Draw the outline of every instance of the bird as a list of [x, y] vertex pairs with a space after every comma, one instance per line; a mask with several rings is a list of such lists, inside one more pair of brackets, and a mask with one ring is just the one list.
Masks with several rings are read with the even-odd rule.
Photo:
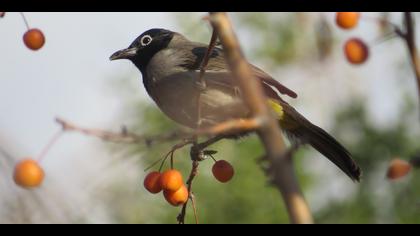
[[[192, 41], [180, 33], [160, 28], [153, 28], [144, 32], [131, 43], [128, 48], [117, 51], [110, 56], [110, 61], [125, 59], [131, 61], [141, 72], [144, 86], [148, 94], [164, 114], [177, 123], [193, 129], [197, 129], [198, 119], [200, 118], [200, 128], [210, 127], [229, 120], [249, 118], [252, 114], [244, 102], [240, 89], [227, 64], [222, 47], [216, 46], [211, 51], [206, 70], [203, 76], [205, 87], [199, 87], [198, 81], [201, 63], [208, 49], [208, 44]], [[280, 127], [292, 143], [300, 145], [309, 144], [333, 163], [354, 181], [359, 182], [361, 175], [361, 169], [352, 158], [351, 153], [331, 135], [321, 128], [313, 124], [282, 98], [280, 94], [294, 98], [298, 95], [292, 90], [283, 85], [267, 73], [248, 62], [255, 79], [259, 80], [264, 90], [268, 103], [276, 117]], [[197, 103], [197, 96], [200, 96], [200, 104]], [[198, 107], [201, 111], [198, 118]]]

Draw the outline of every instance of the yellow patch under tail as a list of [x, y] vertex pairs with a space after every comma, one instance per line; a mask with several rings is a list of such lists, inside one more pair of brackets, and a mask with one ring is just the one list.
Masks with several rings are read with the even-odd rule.
[[280, 121], [281, 120], [282, 120], [284, 116], [284, 112], [283, 108], [276, 100], [270, 99], [269, 98], [268, 103], [269, 105], [278, 117]]
[[273, 112], [275, 113], [278, 118], [281, 128], [284, 129], [289, 130], [297, 128], [300, 126], [289, 114], [285, 113], [285, 112], [282, 105], [277, 101], [273, 99], [269, 99], [268, 102], [269, 106], [271, 107]]

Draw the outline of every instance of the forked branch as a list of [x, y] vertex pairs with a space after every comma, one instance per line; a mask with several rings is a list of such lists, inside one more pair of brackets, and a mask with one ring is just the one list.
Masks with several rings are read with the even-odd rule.
[[262, 85], [255, 79], [247, 62], [244, 57], [230, 21], [225, 13], [210, 13], [210, 22], [217, 33], [225, 52], [226, 59], [234, 76], [237, 81], [243, 95], [245, 102], [251, 111], [253, 116], [261, 122], [258, 131], [257, 131], [264, 145], [271, 168], [270, 168], [274, 184], [281, 192], [292, 223], [312, 223], [313, 221], [309, 208], [303, 196], [296, 178], [293, 165], [291, 158], [285, 156], [286, 149], [281, 132], [279, 128], [277, 120], [272, 115], [267, 104], [267, 99], [263, 91]]

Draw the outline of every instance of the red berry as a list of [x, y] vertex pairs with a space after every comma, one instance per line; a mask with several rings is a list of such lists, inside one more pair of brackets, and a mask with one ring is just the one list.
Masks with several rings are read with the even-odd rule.
[[344, 46], [344, 52], [348, 61], [353, 64], [361, 64], [365, 62], [368, 59], [369, 55], [369, 49], [368, 47], [361, 39], [357, 38], [352, 38], [347, 41], [346, 42]]
[[23, 39], [25, 44], [29, 49], [34, 50], [38, 50], [43, 47], [43, 46], [45, 43], [45, 39], [44, 35], [41, 30], [37, 29], [30, 29], [24, 34]]
[[15, 166], [14, 175], [14, 180], [16, 184], [22, 187], [29, 188], [31, 188], [40, 186], [44, 178], [44, 172], [43, 170], [35, 160], [31, 159], [24, 159], [26, 160], [21, 161]]
[[4, 17], [6, 12], [0, 12], [0, 18]]
[[219, 160], [213, 165], [212, 170], [214, 177], [219, 181], [223, 183], [225, 183], [232, 179], [234, 172], [233, 166], [228, 162], [224, 160]]
[[189, 194], [188, 191], [187, 187], [184, 185], [182, 185], [178, 190], [174, 191], [164, 190], [163, 194], [168, 203], [169, 203], [174, 206], [178, 206], [182, 205], [187, 202]]
[[388, 166], [387, 177], [388, 179], [395, 180], [401, 178], [405, 176], [411, 171], [412, 167], [410, 163], [404, 160], [403, 160], [396, 158], [391, 161], [389, 167]]
[[155, 171], [150, 173], [145, 177], [144, 182], [144, 186], [149, 192], [154, 194], [159, 193], [162, 189], [161, 185], [160, 184], [159, 179], [161, 175], [159, 172]]
[[183, 181], [181, 173], [179, 171], [175, 170], [171, 169], [173, 170], [168, 170], [162, 173], [160, 178], [159, 181], [162, 188], [162, 189], [170, 191], [176, 191], [183, 186]]
[[360, 17], [360, 13], [358, 12], [337, 12], [336, 15], [336, 24], [340, 27], [344, 29], [350, 29], [356, 27], [358, 23]]

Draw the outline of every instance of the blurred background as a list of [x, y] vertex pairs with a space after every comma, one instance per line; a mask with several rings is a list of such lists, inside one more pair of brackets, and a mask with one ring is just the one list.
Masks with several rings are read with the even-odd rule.
[[[41, 164], [46, 172], [46, 180], [39, 189], [25, 190], [15, 186], [12, 177], [14, 164], [26, 157], [36, 157], [49, 140], [61, 128], [53, 119], [60, 117], [85, 127], [119, 131], [123, 125], [130, 131], [150, 135], [170, 132], [178, 128], [173, 122], [164, 117], [146, 94], [140, 73], [127, 61], [110, 62], [108, 58], [113, 52], [126, 47], [141, 33], [151, 28], [165, 28], [182, 33], [192, 40], [208, 43], [212, 29], [202, 18], [207, 13], [25, 13], [30, 26], [41, 29], [46, 37], [45, 47], [36, 52], [27, 49], [21, 40], [26, 28], [19, 13], [8, 12], [0, 22], [0, 223], [175, 223], [180, 209], [168, 205], [161, 195], [151, 195], [143, 187], [144, 169], [167, 152], [174, 143], [151, 146], [107, 143], [78, 133], [66, 133], [52, 148]], [[350, 31], [343, 31], [335, 26], [334, 13], [230, 13], [247, 59], [299, 94], [298, 99], [286, 99], [311, 121], [329, 131], [348, 148], [363, 170], [363, 181], [359, 184], [354, 183], [325, 158], [309, 147], [302, 147], [295, 156], [297, 172], [305, 194], [317, 223], [420, 223], [420, 186], [419, 171], [414, 171], [402, 180], [390, 182], [385, 177], [388, 162], [395, 157], [408, 159], [420, 151], [420, 114], [415, 81], [404, 43], [398, 38], [384, 40], [390, 29], [375, 22], [375, 18], [384, 17], [401, 26], [402, 13], [362, 13], [362, 19], [357, 28]], [[200, 172], [194, 183], [198, 214], [201, 223], [288, 223], [287, 215], [279, 192], [269, 184], [256, 160], [264, 153], [255, 135], [236, 141], [223, 141], [211, 148], [218, 151], [216, 158], [225, 159], [232, 163], [236, 173], [232, 181], [224, 185], [215, 180], [211, 172], [212, 161], [201, 162]], [[370, 46], [370, 59], [361, 66], [349, 65], [343, 53], [343, 44], [349, 37], [360, 37]], [[176, 153], [176, 165], [186, 177], [190, 169], [189, 150], [186, 148]], [[186, 223], [194, 223], [193, 212], [188, 207]]]

